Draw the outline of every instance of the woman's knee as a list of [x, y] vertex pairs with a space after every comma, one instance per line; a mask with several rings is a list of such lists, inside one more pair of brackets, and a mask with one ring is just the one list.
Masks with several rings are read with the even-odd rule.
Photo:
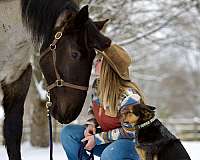
[[72, 128], [71, 125], [67, 125], [69, 126], [65, 126], [64, 129], [63, 127], [60, 133], [60, 140], [63, 141], [66, 137], [70, 136], [71, 132], [70, 131], [71, 129], [69, 128]]
[[72, 124], [65, 126], [61, 131], [60, 135], [60, 139], [62, 143], [66, 141], [67, 140], [78, 137], [82, 137], [82, 132], [84, 132], [84, 126], [78, 125], [73, 125]]
[[[137, 153], [133, 151], [134, 152], [130, 152], [124, 153], [122, 154], [121, 152], [117, 152], [114, 148], [108, 148], [110, 149], [106, 149], [102, 152], [101, 159], [102, 160], [120, 160], [124, 159], [135, 160], [139, 160], [139, 157]], [[119, 148], [122, 150], [123, 150], [123, 148]], [[124, 150], [126, 150], [125, 148]]]
[[115, 158], [116, 154], [114, 150], [114, 148], [108, 146], [108, 147], [105, 148], [101, 155], [101, 160], [116, 160], [116, 156]]
[[113, 160], [130, 159], [137, 160], [139, 159], [137, 154], [135, 150], [135, 144], [129, 140], [125, 140], [121, 139], [123, 140], [118, 140], [112, 143], [108, 146], [106, 147], [102, 153], [101, 158], [101, 160]]

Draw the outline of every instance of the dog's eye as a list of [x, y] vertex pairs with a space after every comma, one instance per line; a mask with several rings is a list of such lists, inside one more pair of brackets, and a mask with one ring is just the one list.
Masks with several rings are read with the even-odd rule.
[[135, 116], [139, 116], [140, 115], [138, 111], [136, 110], [124, 110], [120, 112], [122, 115], [134, 114]]
[[127, 112], [125, 113], [127, 114], [133, 114], [133, 111], [129, 111]]
[[141, 113], [137, 110], [134, 110], [133, 113], [137, 116], [141, 115], [139, 114]]

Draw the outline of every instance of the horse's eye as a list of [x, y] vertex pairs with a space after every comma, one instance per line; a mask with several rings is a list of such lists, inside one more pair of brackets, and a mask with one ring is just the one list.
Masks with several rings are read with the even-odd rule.
[[80, 52], [72, 52], [71, 55], [73, 59], [79, 60], [81, 56]]

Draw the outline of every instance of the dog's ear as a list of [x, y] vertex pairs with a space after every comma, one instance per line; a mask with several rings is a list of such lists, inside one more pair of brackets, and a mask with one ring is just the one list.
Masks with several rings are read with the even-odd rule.
[[138, 124], [141, 124], [149, 120], [155, 116], [155, 110], [156, 108], [152, 106], [144, 104], [138, 104], [137, 107], [139, 108], [139, 112], [140, 118], [139, 116]]
[[148, 109], [149, 108], [151, 111], [155, 111], [156, 109], [156, 107], [148, 105], [146, 105]]
[[149, 111], [155, 111], [156, 109], [156, 107], [144, 104], [139, 104], [139, 106], [141, 109], [145, 109]]

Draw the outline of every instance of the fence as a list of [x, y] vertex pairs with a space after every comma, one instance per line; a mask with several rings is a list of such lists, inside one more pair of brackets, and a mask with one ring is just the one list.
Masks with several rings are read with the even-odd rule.
[[200, 118], [196, 117], [192, 119], [171, 119], [163, 120], [163, 122], [172, 133], [173, 133], [182, 140], [189, 141], [200, 141]]
[[[200, 118], [194, 118], [192, 119], [173, 119], [161, 120], [171, 132], [177, 136], [182, 140], [188, 141], [186, 140], [193, 141], [200, 141]], [[59, 134], [62, 127], [62, 125], [57, 123], [55, 120], [53, 123], [53, 138], [55, 142], [59, 142]], [[25, 123], [24, 125], [23, 132], [22, 141], [29, 141], [30, 139], [30, 131], [31, 133], [30, 125]], [[1, 120], [0, 123], [0, 144], [3, 144], [3, 139], [2, 128], [3, 124]]]

